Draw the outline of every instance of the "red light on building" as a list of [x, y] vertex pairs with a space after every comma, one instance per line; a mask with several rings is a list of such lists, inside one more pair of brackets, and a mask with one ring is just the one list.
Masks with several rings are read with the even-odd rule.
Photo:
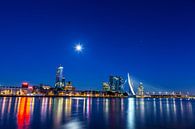
[[27, 82], [23, 82], [22, 84], [22, 88], [28, 88], [29, 84]]
[[33, 90], [33, 86], [29, 86], [28, 88], [29, 90]]

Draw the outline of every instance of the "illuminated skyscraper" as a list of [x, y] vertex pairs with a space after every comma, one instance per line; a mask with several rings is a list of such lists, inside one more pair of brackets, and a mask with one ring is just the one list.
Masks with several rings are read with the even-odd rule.
[[65, 86], [65, 79], [63, 75], [63, 67], [61, 66], [59, 67], [58, 68], [56, 74], [56, 79], [55, 88], [61, 88]]
[[110, 84], [111, 91], [118, 92], [123, 92], [124, 79], [122, 77], [118, 76], [110, 76], [109, 81], [109, 86]]
[[136, 95], [140, 96], [144, 96], [144, 90], [143, 83], [140, 82], [140, 84], [138, 88], [138, 94]]
[[105, 91], [110, 91], [110, 86], [107, 82], [103, 82], [102, 87], [104, 92]]

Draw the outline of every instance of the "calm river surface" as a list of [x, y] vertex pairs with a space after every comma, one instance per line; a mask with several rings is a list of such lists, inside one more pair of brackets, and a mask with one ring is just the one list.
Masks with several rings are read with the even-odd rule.
[[0, 129], [195, 129], [195, 100], [166, 99], [145, 99], [127, 98], [123, 99], [117, 98], [82, 98], [60, 97], [55, 98], [49, 97], [0, 97]]

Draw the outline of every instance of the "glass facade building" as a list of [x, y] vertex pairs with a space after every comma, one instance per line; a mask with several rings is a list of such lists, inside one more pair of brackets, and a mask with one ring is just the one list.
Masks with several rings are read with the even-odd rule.
[[109, 79], [109, 83], [111, 90], [111, 91], [118, 92], [123, 92], [124, 79], [120, 76], [110, 76]]
[[63, 67], [61, 66], [59, 67], [58, 68], [56, 74], [56, 79], [55, 88], [61, 88], [65, 86], [65, 79], [63, 75]]

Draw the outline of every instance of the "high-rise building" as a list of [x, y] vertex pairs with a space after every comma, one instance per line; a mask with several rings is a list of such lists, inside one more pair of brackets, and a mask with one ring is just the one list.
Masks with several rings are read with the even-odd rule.
[[102, 85], [103, 91], [110, 91], [110, 87], [109, 83], [105, 82], [103, 82]]
[[55, 87], [57, 88], [61, 88], [65, 86], [65, 79], [63, 75], [63, 67], [61, 66], [59, 67], [58, 68], [56, 74], [56, 80]]
[[26, 82], [23, 82], [22, 84], [22, 88], [28, 88], [29, 86], [30, 85]]
[[111, 90], [111, 91], [118, 92], [123, 92], [124, 79], [122, 77], [118, 76], [110, 76], [109, 79], [109, 83]]
[[141, 81], [140, 84], [138, 88], [138, 94], [136, 95], [140, 96], [144, 96], [144, 90], [143, 83]]
[[65, 81], [65, 77], [63, 75], [62, 80], [62, 86], [64, 87], [66, 83]]

